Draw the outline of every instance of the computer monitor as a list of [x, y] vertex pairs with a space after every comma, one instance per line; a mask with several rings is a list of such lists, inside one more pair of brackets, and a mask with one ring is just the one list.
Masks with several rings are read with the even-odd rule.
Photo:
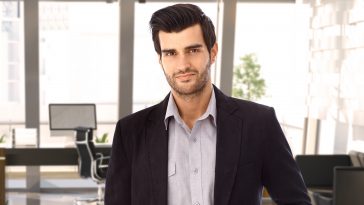
[[334, 205], [364, 205], [364, 168], [360, 167], [335, 167], [334, 174]]
[[49, 122], [50, 130], [76, 130], [77, 127], [85, 127], [93, 129], [93, 130], [97, 128], [96, 111], [96, 104], [49, 104]]

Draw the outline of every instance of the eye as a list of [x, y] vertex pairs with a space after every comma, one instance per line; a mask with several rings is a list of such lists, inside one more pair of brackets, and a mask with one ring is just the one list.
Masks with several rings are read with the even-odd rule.
[[177, 53], [173, 51], [169, 51], [164, 53], [166, 57], [167, 56], [175, 56], [176, 54]]
[[199, 49], [197, 48], [193, 48], [189, 50], [189, 53], [195, 53], [199, 52]]

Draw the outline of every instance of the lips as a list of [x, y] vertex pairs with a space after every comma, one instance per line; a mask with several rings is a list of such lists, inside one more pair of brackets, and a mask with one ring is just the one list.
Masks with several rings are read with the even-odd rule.
[[179, 74], [175, 76], [176, 78], [177, 79], [182, 81], [186, 81], [190, 80], [191, 77], [195, 75], [195, 73], [193, 72], [186, 72], [188, 73]]
[[189, 73], [185, 73], [177, 75], [176, 74], [176, 78], [181, 78], [188, 77], [196, 74], [192, 72], [187, 72]]

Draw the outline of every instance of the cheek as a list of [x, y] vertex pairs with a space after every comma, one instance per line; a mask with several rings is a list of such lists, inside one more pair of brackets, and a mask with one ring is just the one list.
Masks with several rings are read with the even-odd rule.
[[205, 54], [203, 55], [197, 55], [190, 58], [190, 60], [192, 67], [197, 68], [195, 69], [200, 69], [205, 67], [210, 61], [209, 59], [209, 55], [205, 55]]
[[160, 61], [160, 64], [165, 71], [167, 71], [171, 69], [171, 67], [172, 69], [174, 65], [174, 61], [170, 59], [166, 59], [162, 58]]
[[209, 57], [210, 56], [206, 56], [206, 58], [201, 59], [201, 60], [199, 64], [200, 69], [205, 69], [207, 65], [212, 64], [212, 62]]
[[164, 65], [162, 61], [161, 64], [160, 62], [161, 68], [164, 74], [170, 76], [172, 71], [171, 70], [169, 65], [168, 67], [165, 63]]

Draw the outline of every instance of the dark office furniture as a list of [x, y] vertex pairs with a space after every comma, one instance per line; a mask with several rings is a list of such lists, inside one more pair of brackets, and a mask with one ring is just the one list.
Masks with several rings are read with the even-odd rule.
[[362, 153], [355, 151], [350, 151], [349, 154], [352, 164], [355, 167], [360, 167], [364, 166], [364, 165], [362, 165], [359, 155]]
[[0, 148], [0, 176], [0, 204], [5, 204], [5, 170], [1, 168], [4, 168], [5, 166], [5, 154], [4, 149]]
[[[5, 166], [2, 167], [0, 163], [0, 173], [5, 171], [5, 167], [6, 166], [59, 166], [78, 165], [78, 155], [77, 151], [75, 147], [70, 147], [66, 148], [5, 148], [5, 154], [6, 162], [5, 160]], [[96, 152], [99, 152], [105, 155], [110, 155], [111, 146], [103, 146], [101, 147], [96, 147]], [[40, 174], [35, 180], [40, 181]], [[26, 188], [27, 192], [32, 190], [27, 187]], [[33, 181], [35, 176], [31, 176]], [[43, 190], [41, 187], [40, 189], [41, 193]]]
[[364, 197], [363, 193], [364, 187], [364, 168], [358, 167], [334, 167], [334, 184], [332, 193], [318, 192], [313, 192], [313, 198], [316, 205], [364, 205]]
[[359, 152], [358, 155], [359, 160], [362, 168], [363, 166], [364, 168], [364, 153]]
[[77, 199], [76, 202], [86, 201], [87, 202], [97, 202], [101, 204], [103, 203], [103, 193], [102, 189], [105, 181], [109, 157], [105, 156], [101, 153], [96, 153], [94, 144], [92, 140], [92, 129], [88, 128], [77, 128], [76, 140], [76, 144], [77, 150], [79, 157], [79, 173], [81, 177], [86, 178], [90, 178], [98, 184], [98, 193], [97, 198], [89, 199]]
[[331, 192], [327, 192], [321, 191], [323, 192], [317, 191], [315, 192], [313, 192], [313, 203], [317, 205], [333, 205], [333, 193]]
[[351, 160], [349, 155], [296, 155], [296, 161], [298, 165], [301, 170], [303, 178], [307, 187], [316, 189], [325, 189], [332, 190], [333, 184], [334, 166], [352, 166]]
[[96, 153], [94, 144], [92, 138], [93, 130], [95, 130], [97, 126], [96, 111], [96, 104], [49, 104], [49, 112], [50, 130], [76, 130], [76, 138], [75, 142], [79, 159], [79, 173], [82, 178], [90, 178], [98, 184], [98, 198], [92, 199], [76, 200], [76, 204], [79, 201], [94, 202], [103, 203], [102, 183], [105, 182], [108, 159], [100, 153]]
[[333, 205], [364, 205], [364, 168], [358, 167], [335, 167], [334, 174], [334, 180]]
[[[76, 147], [68, 147], [66, 148], [6, 148], [5, 150], [6, 162], [6, 166], [55, 166], [74, 165], [78, 165], [78, 155]], [[96, 147], [96, 152], [100, 152], [104, 155], [109, 155], [111, 148], [109, 145], [108, 147]]]

